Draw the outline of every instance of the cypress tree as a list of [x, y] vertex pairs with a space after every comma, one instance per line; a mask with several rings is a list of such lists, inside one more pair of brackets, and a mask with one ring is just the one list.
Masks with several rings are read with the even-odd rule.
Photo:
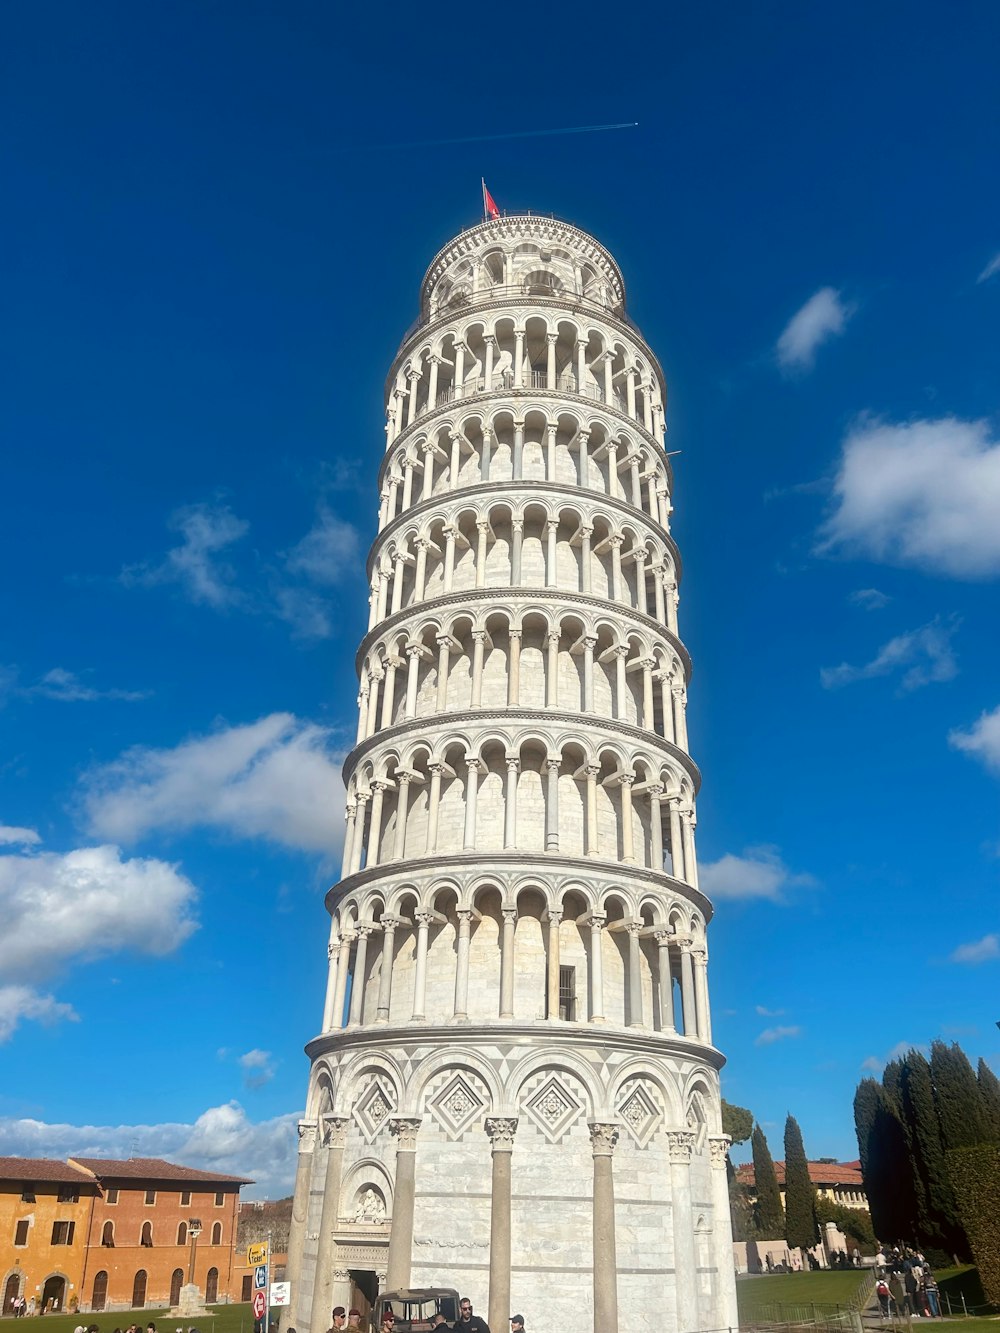
[[789, 1245], [802, 1248], [811, 1248], [819, 1240], [816, 1218], [816, 1192], [808, 1172], [808, 1166], [800, 1129], [794, 1117], [789, 1115], [786, 1121], [784, 1137], [785, 1161], [786, 1238]]
[[756, 1233], [760, 1238], [771, 1240], [785, 1238], [785, 1215], [782, 1207], [778, 1183], [772, 1157], [764, 1134], [759, 1125], [755, 1125], [751, 1137], [755, 1181], [756, 1199], [753, 1212]]
[[940, 1040], [932, 1042], [930, 1066], [934, 1087], [935, 1104], [941, 1131], [941, 1140], [945, 1151], [957, 1148], [973, 1147], [989, 1141], [991, 1128], [981, 1092], [968, 1059], [956, 1042], [949, 1047]]
[[883, 1086], [873, 1078], [864, 1078], [858, 1086], [854, 1102], [855, 1122], [864, 1184], [876, 1235], [888, 1242], [913, 1236], [912, 1195], [908, 1188], [911, 1167], [899, 1116]]
[[948, 1174], [934, 1100], [934, 1092], [930, 1066], [923, 1054], [914, 1050], [907, 1053], [902, 1072], [901, 1089], [909, 1142], [920, 1187], [917, 1193], [918, 1219], [917, 1238], [924, 1244], [952, 1250], [965, 1247], [955, 1199]]
[[1000, 1080], [981, 1057], [978, 1063], [977, 1081], [989, 1132], [990, 1141], [1000, 1144]]

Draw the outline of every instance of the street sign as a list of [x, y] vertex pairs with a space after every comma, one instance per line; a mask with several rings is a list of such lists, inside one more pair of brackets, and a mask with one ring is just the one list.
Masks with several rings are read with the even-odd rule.
[[260, 1265], [267, 1263], [268, 1257], [268, 1246], [266, 1242], [249, 1245], [247, 1252], [246, 1262], [248, 1267], [255, 1268]]
[[277, 1307], [287, 1307], [290, 1303], [290, 1282], [284, 1281], [272, 1283], [270, 1289], [270, 1305]]
[[264, 1319], [267, 1307], [267, 1303], [265, 1293], [261, 1289], [254, 1292], [252, 1303], [253, 1312], [255, 1319], [260, 1320]]
[[255, 1289], [265, 1289], [267, 1286], [267, 1264], [261, 1264], [255, 1268], [254, 1275], [254, 1285]]

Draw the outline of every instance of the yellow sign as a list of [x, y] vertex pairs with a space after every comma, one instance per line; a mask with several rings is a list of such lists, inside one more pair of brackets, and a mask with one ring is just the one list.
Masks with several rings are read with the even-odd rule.
[[268, 1248], [267, 1243], [257, 1243], [249, 1246], [247, 1250], [247, 1266], [252, 1268], [267, 1263], [268, 1259]]

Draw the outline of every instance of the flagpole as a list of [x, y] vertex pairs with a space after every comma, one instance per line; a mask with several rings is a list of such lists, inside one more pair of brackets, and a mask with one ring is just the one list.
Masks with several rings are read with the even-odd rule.
[[486, 205], [486, 194], [485, 179], [483, 176], [481, 179], [482, 194], [483, 210], [483, 220], [485, 223], [488, 219], [488, 213]]

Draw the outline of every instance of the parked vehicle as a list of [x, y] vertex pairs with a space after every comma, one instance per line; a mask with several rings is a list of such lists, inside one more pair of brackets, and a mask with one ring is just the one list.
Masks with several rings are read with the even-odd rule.
[[390, 1309], [395, 1317], [394, 1333], [429, 1333], [432, 1321], [437, 1313], [442, 1313], [449, 1324], [454, 1325], [458, 1318], [459, 1292], [455, 1289], [440, 1287], [393, 1290], [379, 1293], [372, 1311], [372, 1329], [377, 1333], [381, 1330], [383, 1314]]

